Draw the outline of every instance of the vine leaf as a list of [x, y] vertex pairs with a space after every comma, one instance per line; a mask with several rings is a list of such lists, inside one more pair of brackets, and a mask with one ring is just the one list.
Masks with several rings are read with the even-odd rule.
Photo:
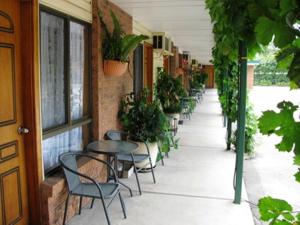
[[280, 6], [281, 12], [280, 10], [280, 15], [282, 15], [282, 16], [287, 14], [289, 12], [295, 9], [296, 7], [297, 9], [297, 4], [295, 0], [281, 0], [280, 2]]
[[290, 69], [287, 76], [289, 77], [289, 79], [296, 83], [298, 86], [299, 88], [300, 86], [300, 75], [299, 77], [300, 71], [300, 50], [298, 50], [294, 57], [292, 63], [291, 61]]
[[[293, 209], [291, 205], [287, 202], [284, 200], [273, 198], [269, 196], [260, 199], [258, 204], [259, 210], [261, 216], [261, 220], [265, 221], [269, 221], [271, 220], [275, 222], [275, 220], [281, 216], [290, 221], [294, 219], [294, 218], [291, 214], [291, 213]], [[277, 224], [287, 224], [285, 223], [279, 223], [276, 220]], [[289, 224], [291, 223], [286, 223]]]
[[294, 103], [284, 101], [280, 103], [276, 106], [280, 109], [280, 112], [270, 111], [265, 111], [259, 119], [259, 128], [261, 133], [267, 135], [275, 134], [282, 137], [281, 142], [276, 145], [277, 149], [280, 151], [288, 151], [286, 152], [294, 151], [295, 155], [300, 154], [300, 140], [299, 136], [300, 132], [300, 122], [296, 122], [294, 118], [294, 113], [299, 107], [292, 104]]
[[296, 181], [300, 183], [300, 172], [298, 172], [294, 174], [294, 176], [296, 180]]
[[271, 41], [274, 33], [274, 25], [276, 26], [273, 21], [268, 18], [263, 16], [258, 19], [257, 24], [255, 28], [255, 33], [256, 31], [258, 41], [262, 44], [264, 45], [268, 45]]

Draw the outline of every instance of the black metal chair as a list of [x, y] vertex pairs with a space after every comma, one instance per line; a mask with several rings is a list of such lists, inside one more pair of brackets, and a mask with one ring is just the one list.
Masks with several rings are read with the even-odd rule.
[[[108, 208], [116, 196], [119, 195], [119, 197], [124, 216], [126, 219], [126, 211], [125, 206], [120, 190], [119, 186], [118, 179], [114, 170], [108, 163], [104, 161], [87, 154], [76, 152], [69, 152], [63, 154], [59, 156], [59, 160], [64, 171], [68, 186], [68, 195], [66, 200], [65, 209], [63, 220], [63, 225], [65, 225], [68, 206], [69, 199], [70, 195], [78, 196], [80, 197], [79, 208], [79, 214], [81, 214], [82, 197], [87, 197], [92, 198], [92, 202], [91, 207], [92, 208], [95, 199], [101, 199], [107, 221], [108, 225], [112, 225], [111, 224], [108, 213]], [[98, 183], [92, 178], [82, 173], [78, 172], [77, 163], [77, 157], [83, 157], [91, 159], [101, 163], [105, 165], [112, 171], [114, 178], [114, 182], [106, 183]], [[104, 199], [111, 199], [109, 203], [106, 206]], [[90, 182], [81, 182], [80, 177], [85, 179]]]
[[[136, 153], [130, 154], [122, 154], [118, 155], [118, 161], [123, 162], [128, 162], [132, 163], [134, 167], [134, 171], [140, 195], [142, 194], [142, 193], [138, 176], [138, 172], [142, 170], [144, 168], [139, 168], [139, 170], [136, 166], [136, 163], [140, 163], [148, 159], [149, 163], [145, 166], [150, 165], [150, 167], [153, 179], [153, 182], [156, 183], [153, 167], [152, 161], [150, 155], [149, 148], [147, 142], [144, 142], [145, 145], [147, 150], [147, 154], [134, 154]], [[130, 133], [130, 136], [127, 132], [121, 131], [109, 130], [105, 135], [106, 138], [110, 140], [128, 140], [129, 136], [133, 137]], [[165, 164], [164, 163], [161, 151], [159, 147], [159, 153], [161, 157], [162, 161], [163, 166]]]

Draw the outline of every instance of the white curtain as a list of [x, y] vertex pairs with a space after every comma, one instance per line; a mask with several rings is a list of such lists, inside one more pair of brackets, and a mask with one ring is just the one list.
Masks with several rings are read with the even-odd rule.
[[42, 124], [43, 130], [49, 128], [59, 125], [66, 123], [65, 100], [65, 93], [64, 70], [65, 70], [64, 63], [64, 19], [42, 12], [41, 15], [41, 72], [42, 110]]
[[[70, 78], [70, 83], [71, 119], [74, 120], [80, 119], [83, 115], [84, 87], [85, 48], [84, 43], [85, 39], [84, 26], [71, 22], [69, 28], [64, 27], [64, 19], [42, 12], [41, 15], [41, 76], [42, 98], [42, 123], [43, 130], [61, 125], [66, 123], [66, 108], [65, 83], [66, 79], [64, 60], [65, 60], [64, 45], [65, 42], [64, 29], [70, 29], [70, 60], [69, 64]], [[79, 127], [63, 133], [44, 140], [42, 144], [43, 150], [43, 155], [44, 169], [46, 173], [50, 170], [58, 165], [58, 156], [64, 152], [73, 151], [81, 151], [83, 148], [83, 138], [82, 127]]]
[[82, 118], [83, 114], [83, 110], [84, 88], [84, 69], [85, 65], [84, 64], [85, 60], [84, 31], [84, 27], [83, 25], [72, 22], [70, 24], [70, 63], [71, 97], [71, 116], [72, 120], [76, 120]]
[[43, 141], [42, 145], [43, 151], [43, 155], [44, 171], [47, 172], [54, 167], [58, 165], [58, 156], [63, 153], [65, 152], [74, 151], [81, 151], [83, 148], [83, 142], [82, 127], [77, 127], [79, 128], [76, 128], [66, 132], [47, 139]]

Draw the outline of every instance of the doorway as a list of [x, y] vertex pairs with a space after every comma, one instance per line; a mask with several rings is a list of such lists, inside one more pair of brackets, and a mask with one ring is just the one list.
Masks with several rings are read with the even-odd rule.
[[15, 224], [20, 224], [24, 225], [29, 223], [29, 213], [27, 187], [24, 136], [30, 131], [22, 126], [24, 122], [23, 113], [24, 106], [23, 97], [23, 77], [21, 62], [21, 53], [22, 49], [20, 25], [21, 17], [21, 3], [17, 0], [10, 0], [8, 1], [0, 1], [0, 65], [1, 69], [0, 84], [0, 193], [1, 197], [0, 206], [1, 213], [0, 218], [0, 224], [6, 225]]

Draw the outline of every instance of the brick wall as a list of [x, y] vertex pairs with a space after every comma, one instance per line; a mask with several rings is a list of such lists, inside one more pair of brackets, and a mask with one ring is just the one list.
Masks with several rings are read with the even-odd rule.
[[99, 110], [94, 110], [93, 118], [94, 120], [94, 135], [95, 139], [101, 138], [108, 129], [115, 129], [119, 127], [117, 118], [117, 114], [121, 97], [126, 93], [133, 91], [133, 74], [132, 59], [131, 57], [130, 70], [123, 77], [112, 77], [104, 75], [102, 55], [99, 52], [99, 48], [101, 52], [101, 43], [98, 38], [101, 38], [101, 33], [98, 16], [98, 11], [100, 8], [103, 13], [104, 19], [108, 25], [112, 28], [112, 22], [110, 16], [110, 9], [112, 9], [118, 17], [122, 25], [123, 29], [126, 33], [132, 33], [132, 18], [118, 7], [111, 3], [107, 4], [105, 0], [99, 0], [97, 1], [93, 1], [93, 68], [93, 88], [94, 92], [93, 96], [95, 105], [93, 106]]
[[174, 46], [172, 49], [173, 56], [170, 56], [170, 74], [174, 76], [175, 76], [176, 67], [177, 69], [179, 66], [179, 54], [178, 47]]
[[248, 65], [247, 70], [247, 85], [248, 89], [252, 89], [254, 84], [254, 65]]
[[[99, 8], [103, 12], [104, 20], [107, 21], [108, 26], [112, 29], [112, 22], [110, 16], [110, 10], [113, 10], [119, 19], [125, 32], [128, 33], [132, 33], [132, 18], [118, 7], [115, 5], [105, 0], [93, 0], [93, 7], [92, 41], [92, 82], [93, 94], [92, 98], [93, 102], [93, 139], [95, 140], [102, 139], [106, 131], [110, 129], [118, 129], [120, 126], [118, 122], [117, 116], [120, 100], [123, 95], [133, 90], [133, 77], [132, 57], [128, 72], [123, 77], [111, 77], [104, 75], [103, 68], [103, 63], [101, 51], [101, 30], [98, 15]], [[46, 179], [41, 185], [41, 193], [42, 211], [43, 225], [61, 225], [62, 221], [67, 191], [66, 183], [62, 174], [57, 174]], [[106, 171], [101, 167], [97, 167], [96, 162], [90, 161], [81, 161], [80, 163], [79, 170], [93, 177], [99, 181], [104, 180], [106, 176]], [[68, 219], [75, 215], [78, 210], [78, 197], [71, 197], [68, 209]], [[83, 205], [87, 204], [89, 200], [84, 198]], [[97, 156], [103, 159], [105, 156]]]

